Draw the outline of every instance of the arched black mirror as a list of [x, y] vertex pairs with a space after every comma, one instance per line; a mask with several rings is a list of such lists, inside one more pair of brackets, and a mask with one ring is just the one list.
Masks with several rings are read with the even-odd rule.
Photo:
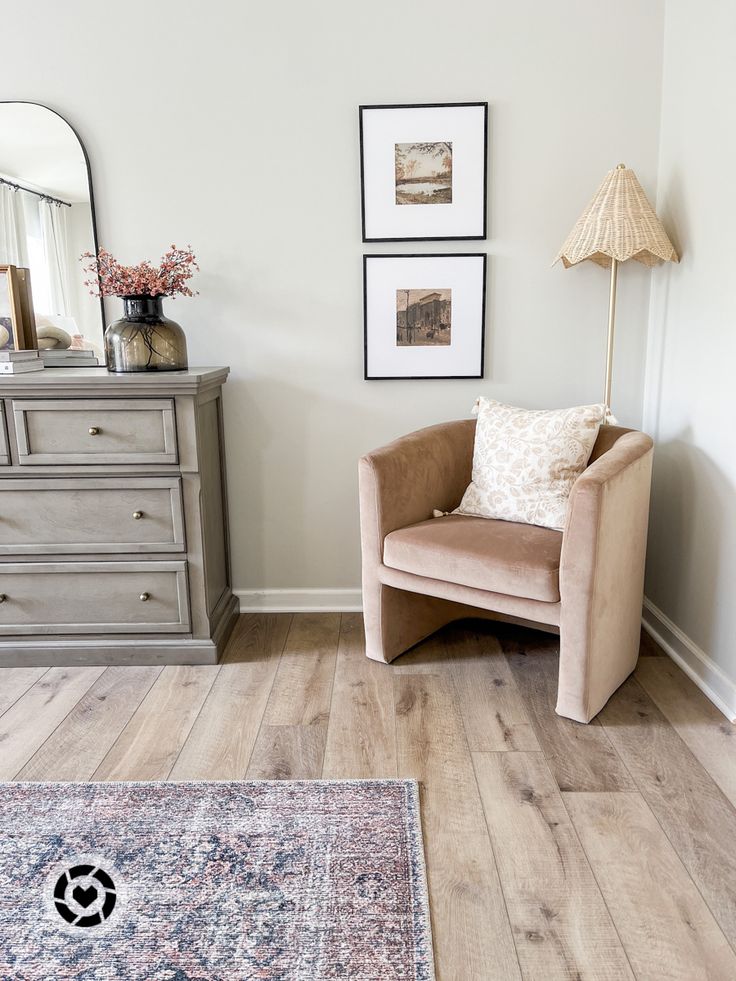
[[[80, 254], [98, 251], [90, 167], [86, 151], [74, 130], [60, 115], [45, 106], [23, 102], [0, 102], [0, 265], [27, 270], [39, 346], [47, 366], [79, 366], [104, 364], [104, 311], [100, 299], [91, 296], [84, 285]], [[13, 344], [11, 329], [9, 342], [5, 336], [13, 311], [3, 309], [3, 298], [0, 294], [0, 341]]]

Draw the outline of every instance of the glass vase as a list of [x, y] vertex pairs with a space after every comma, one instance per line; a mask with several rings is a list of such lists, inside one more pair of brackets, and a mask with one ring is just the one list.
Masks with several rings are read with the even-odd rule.
[[164, 316], [162, 308], [163, 296], [122, 296], [124, 308], [123, 317], [108, 326], [105, 333], [105, 345], [108, 370], [112, 372], [163, 371], [186, 370], [188, 366], [185, 333], [179, 324]]

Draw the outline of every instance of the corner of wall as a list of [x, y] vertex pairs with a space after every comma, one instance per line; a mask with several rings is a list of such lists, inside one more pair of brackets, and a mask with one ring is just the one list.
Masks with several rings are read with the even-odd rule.
[[720, 669], [707, 653], [703, 650], [651, 601], [645, 597], [642, 621], [645, 629], [654, 639], [725, 716], [730, 721], [736, 724], [736, 685]]

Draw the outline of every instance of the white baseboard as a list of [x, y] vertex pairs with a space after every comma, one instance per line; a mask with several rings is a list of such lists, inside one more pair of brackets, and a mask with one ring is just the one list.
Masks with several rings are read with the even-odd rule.
[[642, 621], [645, 629], [726, 717], [732, 722], [736, 722], [736, 684], [726, 676], [717, 664], [661, 610], [645, 596]]
[[[711, 658], [653, 603], [645, 596], [642, 622], [646, 630], [730, 721], [736, 722], [736, 684], [727, 677]], [[360, 612], [363, 608], [360, 588], [319, 589], [315, 588], [289, 589], [234, 590], [240, 604], [240, 612]]]
[[235, 590], [235, 594], [239, 599], [241, 612], [360, 612], [362, 608], [362, 597], [360, 588], [352, 589], [345, 588], [327, 589], [302, 588], [304, 589], [293, 589]]

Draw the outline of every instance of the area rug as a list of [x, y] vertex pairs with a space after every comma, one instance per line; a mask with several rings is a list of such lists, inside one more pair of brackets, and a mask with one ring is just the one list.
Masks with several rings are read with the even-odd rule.
[[434, 977], [417, 785], [412, 781], [389, 781], [0, 784], [0, 977], [5, 981], [119, 981], [318, 981], [325, 978], [346, 981], [431, 981]]

